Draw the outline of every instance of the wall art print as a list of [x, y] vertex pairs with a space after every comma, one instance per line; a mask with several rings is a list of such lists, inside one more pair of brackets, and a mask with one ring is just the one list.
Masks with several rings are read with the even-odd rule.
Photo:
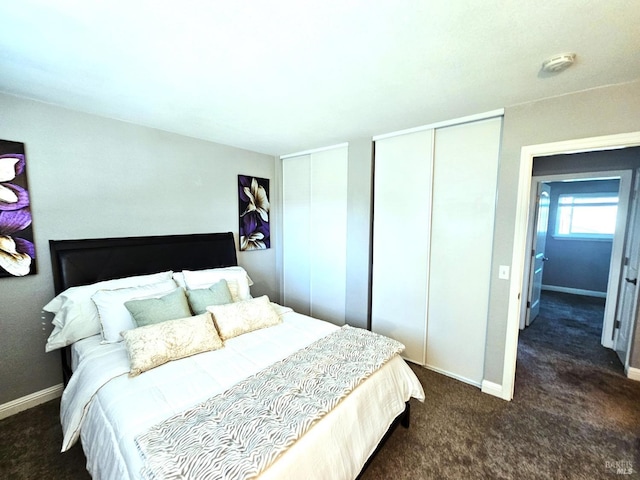
[[32, 219], [27, 182], [25, 149], [23, 143], [0, 140], [0, 278], [7, 277], [19, 277], [36, 273], [35, 250], [33, 240]]
[[253, 250], [260, 250], [270, 248], [270, 235], [269, 216], [270, 212], [269, 195], [269, 179], [260, 178], [243, 175], [238, 175], [239, 211], [239, 225], [240, 251]]

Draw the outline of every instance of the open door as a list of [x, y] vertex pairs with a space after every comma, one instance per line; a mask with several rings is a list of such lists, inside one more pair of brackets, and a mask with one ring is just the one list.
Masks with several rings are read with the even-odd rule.
[[613, 346], [626, 371], [628, 367], [628, 359], [630, 343], [630, 338], [637, 310], [638, 298], [638, 271], [640, 267], [640, 210], [638, 192], [640, 185], [640, 171], [636, 171], [635, 187], [631, 204], [631, 211], [628, 224], [622, 273], [622, 281], [619, 290], [613, 334]]
[[536, 234], [533, 239], [531, 260], [529, 289], [527, 305], [525, 325], [528, 326], [535, 320], [539, 313], [543, 271], [544, 263], [547, 259], [545, 255], [545, 250], [548, 225], [550, 198], [551, 188], [547, 183], [538, 182], [537, 203], [535, 229]]

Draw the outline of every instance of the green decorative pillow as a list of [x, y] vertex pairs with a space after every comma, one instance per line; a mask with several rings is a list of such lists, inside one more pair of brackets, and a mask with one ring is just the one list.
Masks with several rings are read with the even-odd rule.
[[233, 303], [233, 298], [227, 283], [226, 280], [220, 280], [219, 282], [215, 283], [208, 288], [203, 289], [187, 290], [188, 302], [194, 314], [199, 315], [207, 312], [207, 307], [214, 305], [221, 305]]
[[168, 294], [158, 298], [152, 298], [131, 300], [124, 303], [125, 306], [130, 313], [138, 327], [159, 323], [170, 320], [183, 318], [191, 316], [191, 312], [183, 288], [177, 288]]

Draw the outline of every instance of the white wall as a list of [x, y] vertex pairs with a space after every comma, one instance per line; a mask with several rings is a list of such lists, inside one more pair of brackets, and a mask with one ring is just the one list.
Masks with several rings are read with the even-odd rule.
[[[21, 278], [0, 278], [0, 405], [7, 402], [60, 383], [61, 377], [58, 352], [44, 354], [45, 341], [51, 330], [50, 322], [41, 320], [41, 307], [54, 295], [48, 246], [49, 239], [64, 239], [232, 231], [238, 238], [237, 174], [252, 175], [271, 179], [271, 205], [277, 205], [279, 198], [274, 157], [68, 110], [6, 95], [0, 95], [0, 139], [24, 142], [26, 151], [28, 183], [31, 195], [38, 274]], [[266, 251], [238, 252], [239, 263], [247, 269], [255, 283], [252, 292], [279, 299], [280, 290], [276, 275], [276, 247]], [[272, 248], [278, 243], [277, 228], [273, 228]], [[277, 210], [272, 217], [273, 226], [277, 226], [279, 219]]]

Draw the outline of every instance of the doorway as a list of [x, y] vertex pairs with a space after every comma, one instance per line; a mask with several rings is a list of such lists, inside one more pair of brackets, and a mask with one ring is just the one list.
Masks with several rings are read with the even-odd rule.
[[[532, 252], [531, 261], [526, 265], [522, 292], [529, 292], [521, 307], [520, 322], [521, 330], [532, 323], [537, 315], [541, 290], [605, 298], [601, 338], [601, 345], [607, 348], [613, 348], [616, 310], [619, 290], [626, 233], [628, 205], [632, 182], [632, 170], [532, 176], [531, 192], [537, 192], [537, 198], [533, 195], [530, 204], [527, 250]], [[601, 161], [606, 162], [612, 155], [604, 152]]]
[[531, 199], [531, 182], [533, 175], [533, 158], [581, 152], [599, 152], [640, 146], [640, 131], [631, 133], [581, 139], [536, 145], [526, 146], [521, 149], [520, 173], [518, 185], [518, 196], [516, 208], [514, 243], [512, 262], [511, 266], [512, 274], [509, 286], [509, 298], [503, 375], [500, 396], [505, 399], [512, 400], [515, 382], [517, 350], [521, 310], [522, 304], [526, 297], [522, 290], [525, 269], [530, 251], [527, 247], [530, 203]]
[[577, 361], [588, 362], [594, 368], [605, 368], [623, 375], [624, 360], [620, 361], [612, 347], [606, 347], [602, 344], [613, 339], [606, 329], [613, 327], [615, 321], [607, 319], [605, 313], [617, 304], [618, 292], [613, 281], [620, 278], [621, 262], [614, 258], [613, 251], [622, 251], [626, 232], [625, 224], [632, 170], [620, 172], [604, 172], [597, 174], [535, 176], [532, 180], [532, 191], [536, 191], [538, 196], [531, 203], [534, 226], [529, 236], [532, 246], [528, 289], [528, 301], [523, 304], [518, 348], [533, 348], [537, 345], [568, 355]]

